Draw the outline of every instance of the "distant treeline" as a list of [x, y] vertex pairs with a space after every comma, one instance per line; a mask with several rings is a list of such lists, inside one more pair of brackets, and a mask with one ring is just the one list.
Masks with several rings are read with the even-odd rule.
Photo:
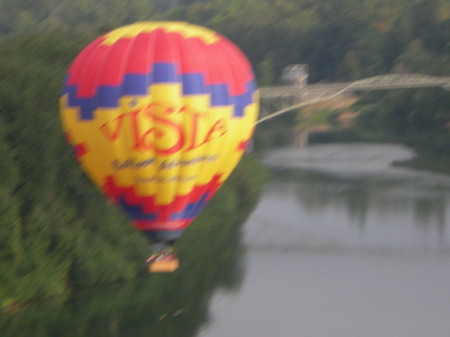
[[309, 64], [311, 81], [355, 79], [396, 71], [441, 75], [450, 73], [450, 2], [445, 0], [261, 0], [131, 0], [126, 2], [118, 0], [18, 0], [14, 1], [0, 0], [0, 35], [53, 32], [95, 35], [125, 24], [145, 20], [180, 20], [198, 24], [211, 28], [228, 37], [240, 46], [249, 57], [258, 74], [259, 82], [264, 85], [271, 84], [279, 80], [283, 69], [287, 64], [304, 63]]

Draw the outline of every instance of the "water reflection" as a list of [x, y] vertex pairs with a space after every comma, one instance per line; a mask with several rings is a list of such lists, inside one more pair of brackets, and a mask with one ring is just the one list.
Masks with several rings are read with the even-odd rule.
[[273, 180], [268, 184], [256, 214], [271, 227], [273, 232], [280, 231], [280, 243], [284, 232], [287, 241], [294, 245], [293, 236], [298, 236], [302, 246], [318, 245], [322, 241], [324, 247], [379, 249], [405, 249], [450, 250], [450, 220], [448, 215], [450, 208], [450, 176], [416, 171], [390, 165], [395, 158], [406, 158], [410, 155], [404, 148], [392, 146], [370, 146], [364, 151], [361, 145], [335, 145], [313, 147], [303, 150], [290, 149], [276, 152], [268, 156], [267, 163], [275, 168]]

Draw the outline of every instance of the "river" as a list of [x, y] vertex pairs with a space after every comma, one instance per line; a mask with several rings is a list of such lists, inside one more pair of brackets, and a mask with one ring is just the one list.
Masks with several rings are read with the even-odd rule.
[[241, 236], [229, 234], [229, 241], [224, 248], [217, 247], [217, 254], [210, 248], [201, 250], [202, 256], [182, 256], [182, 268], [173, 274], [147, 276], [135, 281], [80, 291], [71, 298], [48, 301], [28, 306], [11, 317], [0, 319], [0, 337], [38, 336], [53, 337], [137, 337], [142, 336], [173, 337], [442, 337], [450, 335], [450, 175], [415, 170], [394, 164], [411, 158], [414, 154], [409, 148], [391, 144], [333, 144], [329, 145], [312, 145], [303, 149], [287, 148], [274, 151], [264, 156], [264, 162], [274, 174], [264, 188], [258, 204], [243, 226]]
[[289, 148], [268, 153], [264, 164], [277, 170], [265, 188], [259, 204], [244, 226], [244, 240], [247, 251], [245, 258], [245, 277], [241, 288], [235, 293], [217, 292], [211, 302], [212, 324], [200, 333], [201, 337], [256, 336], [311, 337], [442, 337], [450, 334], [450, 176], [395, 166], [393, 162], [410, 159], [414, 155], [410, 149], [395, 145], [367, 144], [311, 145], [301, 150]]

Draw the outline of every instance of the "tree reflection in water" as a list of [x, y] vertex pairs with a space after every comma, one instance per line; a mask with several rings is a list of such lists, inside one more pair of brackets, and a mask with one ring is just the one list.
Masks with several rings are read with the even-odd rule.
[[309, 230], [321, 232], [320, 227], [327, 227], [336, 233], [334, 238], [342, 243], [390, 248], [399, 248], [420, 245], [435, 249], [450, 247], [449, 220], [450, 205], [449, 201], [450, 191], [449, 186], [443, 186], [431, 175], [427, 178], [425, 173], [415, 176], [400, 177], [387, 175], [359, 177], [342, 176], [328, 172], [291, 170], [293, 171], [283, 171], [272, 180], [270, 191], [272, 198], [278, 199], [291, 193], [297, 202], [297, 227]]

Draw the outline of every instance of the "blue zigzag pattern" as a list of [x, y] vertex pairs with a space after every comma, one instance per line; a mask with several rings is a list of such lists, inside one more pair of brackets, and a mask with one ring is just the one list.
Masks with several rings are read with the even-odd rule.
[[[176, 213], [172, 213], [169, 218], [169, 220], [186, 220], [193, 219], [203, 208], [209, 195], [209, 192], [205, 192], [198, 201], [188, 203], [182, 211]], [[118, 203], [122, 210], [133, 220], [158, 220], [158, 213], [145, 213], [140, 205], [132, 205], [128, 204], [123, 196], [118, 196]]]
[[93, 113], [97, 108], [113, 108], [118, 106], [118, 102], [121, 97], [125, 95], [146, 95], [148, 87], [156, 83], [182, 83], [183, 95], [190, 95], [209, 94], [211, 97], [211, 106], [234, 106], [233, 117], [242, 117], [246, 106], [252, 103], [252, 97], [256, 89], [256, 82], [253, 80], [246, 84], [247, 90], [244, 94], [233, 96], [229, 94], [227, 84], [220, 84], [206, 85], [203, 74], [196, 73], [178, 75], [176, 64], [168, 63], [154, 63], [151, 71], [147, 74], [128, 74], [124, 76], [123, 84], [116, 86], [99, 86], [97, 90], [96, 95], [90, 98], [77, 98], [77, 85], [66, 85], [70, 75], [66, 75], [65, 84], [63, 90], [63, 94], [68, 94], [68, 102], [69, 106], [80, 107], [80, 119], [85, 120], [90, 120], [94, 118]]

